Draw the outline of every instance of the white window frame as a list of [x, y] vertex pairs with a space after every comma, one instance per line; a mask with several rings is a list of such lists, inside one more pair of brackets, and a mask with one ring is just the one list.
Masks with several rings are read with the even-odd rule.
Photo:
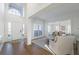
[[[34, 24], [33, 27], [33, 35], [34, 37], [38, 37], [42, 36], [43, 35], [42, 26], [41, 24]], [[34, 36], [34, 30], [41, 30], [42, 31], [42, 35], [41, 34], [40, 36], [38, 31], [38, 36]], [[38, 28], [39, 27], [41, 28]]]
[[11, 22], [8, 22], [8, 34], [11, 34]]

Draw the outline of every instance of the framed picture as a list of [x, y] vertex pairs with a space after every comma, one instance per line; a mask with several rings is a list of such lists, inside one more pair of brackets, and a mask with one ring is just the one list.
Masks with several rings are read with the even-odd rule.
[[63, 25], [59, 25], [59, 29], [60, 31], [65, 32], [65, 26]]

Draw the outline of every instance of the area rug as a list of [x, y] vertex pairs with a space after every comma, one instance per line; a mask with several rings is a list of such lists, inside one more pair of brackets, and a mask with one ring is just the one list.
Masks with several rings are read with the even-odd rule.
[[46, 38], [41, 38], [37, 39], [31, 40], [33, 41], [31, 42], [37, 45], [44, 49], [46, 49], [45, 45], [47, 41]]

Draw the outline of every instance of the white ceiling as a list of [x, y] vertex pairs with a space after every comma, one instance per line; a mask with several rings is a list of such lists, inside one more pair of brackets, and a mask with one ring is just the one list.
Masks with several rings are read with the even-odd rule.
[[38, 12], [29, 18], [31, 18], [36, 19], [34, 18], [38, 19], [42, 19], [46, 21], [58, 21], [62, 20], [71, 19], [69, 18], [73, 15], [77, 16], [75, 15], [79, 15], [79, 4], [77, 3], [54, 3], [50, 5], [42, 10]]

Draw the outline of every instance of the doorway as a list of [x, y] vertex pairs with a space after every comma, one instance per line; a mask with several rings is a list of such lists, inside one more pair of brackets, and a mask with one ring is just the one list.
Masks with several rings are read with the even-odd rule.
[[16, 22], [12, 23], [12, 30], [13, 40], [18, 39], [23, 39], [24, 37], [24, 24], [23, 23], [19, 23]]

